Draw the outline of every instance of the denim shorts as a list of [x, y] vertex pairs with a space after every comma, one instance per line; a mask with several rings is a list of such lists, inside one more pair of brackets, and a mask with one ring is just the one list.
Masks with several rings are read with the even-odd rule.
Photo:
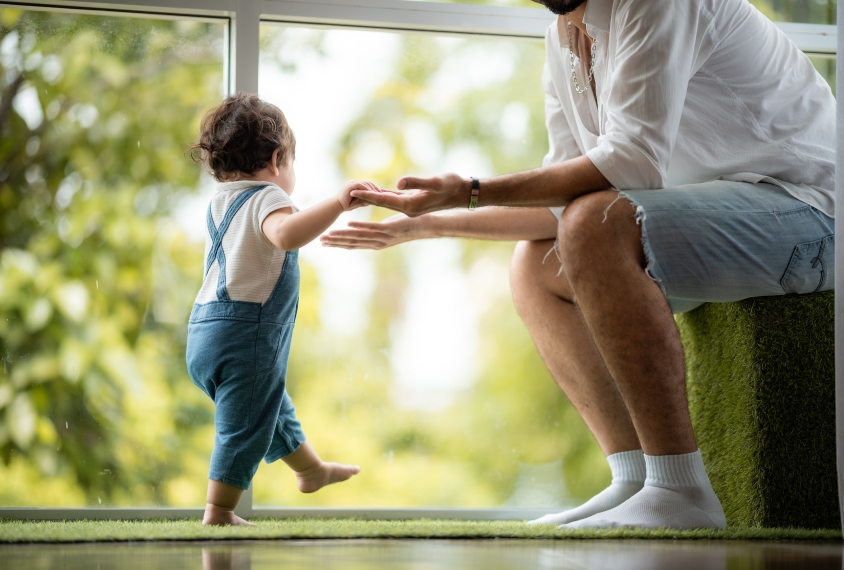
[[724, 181], [712, 181], [703, 183], [656, 190], [627, 190], [619, 193], [636, 207], [634, 215], [641, 226], [648, 273], [661, 287], [674, 313], [687, 312], [707, 302], [732, 302], [752, 297], [810, 293], [834, 289], [834, 219], [793, 197], [780, 187], [771, 184]]

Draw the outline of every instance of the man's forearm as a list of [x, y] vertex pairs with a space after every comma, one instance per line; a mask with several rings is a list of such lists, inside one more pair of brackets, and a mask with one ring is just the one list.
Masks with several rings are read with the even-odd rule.
[[509, 241], [554, 239], [557, 231], [557, 222], [553, 214], [545, 208], [524, 208], [490, 207], [471, 212], [467, 211], [451, 211], [447, 213], [429, 214], [417, 219], [422, 224], [424, 237], [454, 237]]
[[[591, 192], [609, 188], [610, 184], [586, 155], [533, 170], [481, 179], [478, 206], [542, 207], [567, 205], [578, 197]], [[351, 192], [351, 196], [369, 204], [385, 207], [415, 217], [441, 210], [469, 207], [471, 191], [471, 180], [454, 173], [447, 173], [429, 178], [405, 177], [396, 182], [398, 190], [411, 192], [376, 191], [359, 189]]]
[[565, 206], [578, 197], [591, 192], [611, 188], [610, 184], [586, 155], [559, 163], [526, 171], [487, 178], [480, 181], [480, 194], [479, 205], [538, 207]]

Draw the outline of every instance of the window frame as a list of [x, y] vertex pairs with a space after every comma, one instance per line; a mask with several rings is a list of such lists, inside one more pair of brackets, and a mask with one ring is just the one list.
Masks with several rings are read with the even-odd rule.
[[[544, 41], [545, 31], [554, 18], [543, 9], [396, 0], [120, 0], [97, 1], [54, 0], [49, 3], [23, 0], [16, 2], [0, 2], [0, 8], [83, 13], [129, 17], [226, 21], [227, 55], [223, 66], [229, 92], [257, 92], [260, 49], [260, 26], [265, 23], [337, 29], [343, 28], [437, 35], [491, 37]], [[531, 508], [318, 508], [254, 507], [251, 487], [244, 494], [235, 512], [242, 517], [300, 517], [384, 519], [433, 518], [442, 519], [507, 520], [536, 518], [555, 510]], [[130, 520], [134, 519], [202, 517], [204, 508], [138, 507], [25, 508], [0, 507], [0, 518], [43, 520]], [[836, 57], [839, 40], [836, 25], [776, 23], [808, 56]], [[844, 307], [836, 302], [836, 364], [837, 406], [840, 440], [844, 434], [844, 319], [840, 317]], [[836, 286], [844, 286], [844, 248], [839, 248]], [[838, 179], [837, 200], [844, 200], [844, 176], [843, 172]], [[839, 465], [844, 465], [844, 447], [839, 443]], [[840, 494], [844, 502], [844, 479], [839, 475]], [[839, 150], [838, 165], [844, 164], [844, 150]], [[839, 149], [844, 148], [844, 138], [839, 133]], [[840, 102], [838, 116], [843, 115]]]

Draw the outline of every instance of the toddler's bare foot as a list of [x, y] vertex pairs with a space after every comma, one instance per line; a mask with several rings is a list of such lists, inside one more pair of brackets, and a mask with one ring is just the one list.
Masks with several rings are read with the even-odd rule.
[[210, 525], [219, 526], [236, 525], [255, 526], [255, 525], [239, 517], [231, 510], [220, 507], [209, 503], [206, 506], [202, 524], [203, 526]]
[[360, 472], [360, 466], [355, 466], [321, 461], [310, 468], [303, 471], [296, 472], [297, 484], [301, 493], [312, 493], [325, 486], [335, 483], [345, 481]]

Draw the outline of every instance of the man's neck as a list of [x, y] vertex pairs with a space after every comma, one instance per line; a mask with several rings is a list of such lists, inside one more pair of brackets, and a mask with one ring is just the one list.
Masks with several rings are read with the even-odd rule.
[[567, 25], [566, 18], [576, 27], [586, 34], [586, 25], [582, 22], [588, 1], [580, 5], [579, 7], [563, 16], [558, 16], [558, 30], [561, 34], [564, 32]]

